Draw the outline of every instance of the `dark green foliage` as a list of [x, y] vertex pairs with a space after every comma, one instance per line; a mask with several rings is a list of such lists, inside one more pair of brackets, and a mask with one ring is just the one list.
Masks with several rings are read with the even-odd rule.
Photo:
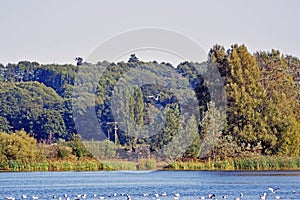
[[[154, 149], [158, 151], [164, 147], [166, 145], [167, 145], [172, 142], [173, 137], [175, 137], [178, 133], [179, 135], [182, 128], [182, 118], [181, 120], [178, 104], [172, 104], [167, 106], [165, 110], [165, 125], [162, 131], [156, 135], [153, 142], [152, 143], [152, 149]], [[178, 142], [180, 141], [175, 141]]]
[[[60, 112], [63, 108], [62, 100], [55, 91], [37, 82], [22, 82], [20, 83], [2, 83], [0, 86], [1, 93], [0, 94], [0, 112], [1, 117], [7, 119], [12, 130], [19, 130], [23, 129], [27, 132], [35, 136], [38, 141], [47, 141], [50, 139], [49, 134], [52, 134], [53, 138], [64, 137], [66, 134], [64, 122]], [[7, 124], [2, 119], [3, 127], [7, 129]]]
[[68, 142], [68, 147], [69, 145], [72, 149], [72, 154], [76, 156], [78, 158], [86, 157], [87, 156], [91, 156], [89, 152], [86, 148], [84, 144], [83, 144], [81, 139], [79, 135], [73, 135], [73, 136], [72, 140]]

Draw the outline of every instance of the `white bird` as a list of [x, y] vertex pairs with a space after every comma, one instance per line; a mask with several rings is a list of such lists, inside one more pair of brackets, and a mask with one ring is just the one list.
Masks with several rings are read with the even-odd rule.
[[174, 200], [178, 200], [180, 198], [178, 196], [174, 196]]
[[163, 196], [167, 196], [166, 192], [164, 192], [160, 195]]
[[85, 199], [87, 196], [87, 194], [84, 194], [80, 197], [83, 198]]
[[129, 195], [127, 195], [127, 200], [131, 200], [131, 196]]
[[280, 199], [280, 196], [276, 195], [278, 196], [273, 197], [276, 199]]
[[26, 199], [27, 197], [24, 193], [22, 196], [23, 199]]
[[215, 198], [215, 194], [208, 194], [208, 198], [210, 199]]
[[159, 197], [158, 193], [155, 193], [154, 195], [157, 199]]
[[108, 195], [108, 197], [116, 197], [117, 195], [117, 193], [115, 193], [111, 195]]
[[276, 192], [279, 188], [274, 189], [270, 187], [270, 188], [267, 189], [270, 190], [274, 195]]
[[174, 196], [176, 197], [180, 197], [180, 194], [179, 193], [175, 193]]
[[243, 197], [245, 195], [242, 193], [240, 193], [240, 197]]
[[94, 194], [93, 193], [93, 197], [96, 197], [98, 195]]
[[240, 200], [240, 198], [234, 198], [234, 200]]
[[261, 198], [259, 199], [265, 200], [266, 198], [266, 193], [265, 193], [259, 197]]
[[64, 194], [64, 197], [67, 198], [69, 196], [66, 194]]
[[206, 198], [203, 196], [198, 197], [202, 200], [204, 200]]
[[32, 199], [34, 200], [36, 200], [40, 197], [36, 196], [32, 196]]
[[148, 96], [148, 98], [151, 98], [155, 100], [156, 101], [160, 100], [159, 99], [159, 96], [158, 95], [154, 96], [150, 95], [152, 96]]
[[223, 195], [222, 198], [225, 199], [228, 197], [225, 195]]
[[104, 196], [100, 196], [99, 198], [100, 200], [104, 200]]
[[15, 200], [15, 198], [13, 197], [3, 197], [7, 200]]
[[150, 195], [147, 193], [143, 193], [142, 196], [145, 197]]

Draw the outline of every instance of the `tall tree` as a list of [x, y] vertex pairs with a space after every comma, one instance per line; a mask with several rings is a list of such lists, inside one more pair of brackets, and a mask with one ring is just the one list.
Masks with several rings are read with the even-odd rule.
[[234, 44], [227, 52], [225, 55], [224, 48], [217, 46], [210, 51], [210, 61], [216, 63], [221, 73], [225, 80], [226, 93], [228, 102], [227, 109], [227, 126], [224, 131], [225, 135], [232, 135], [239, 144], [248, 143], [252, 146], [256, 146], [260, 142], [262, 142], [264, 147], [264, 153], [268, 153], [268, 150], [273, 148], [276, 144], [276, 139], [275, 135], [269, 132], [267, 123], [264, 119], [263, 113], [266, 106], [264, 102], [265, 96], [264, 90], [260, 80], [261, 77], [259, 68], [256, 61], [255, 57], [250, 54], [244, 45], [239, 46]]
[[174, 103], [172, 104], [167, 104], [165, 109], [164, 110], [165, 125], [161, 131], [158, 130], [158, 132], [155, 136], [152, 141], [152, 146], [151, 148], [157, 152], [158, 152], [159, 156], [161, 156], [166, 159], [170, 159], [172, 160], [176, 159], [184, 153], [184, 147], [181, 145], [183, 144], [186, 137], [182, 138], [181, 137], [183, 133], [182, 120], [178, 104]]
[[267, 119], [272, 132], [276, 135], [278, 142], [276, 146], [275, 151], [283, 154], [295, 155], [299, 155], [299, 150], [300, 148], [299, 143], [300, 139], [299, 120], [299, 110], [298, 105], [296, 100], [298, 92], [296, 86], [285, 58], [281, 55], [279, 51], [273, 50], [270, 52], [262, 52], [256, 53], [256, 57], [258, 61], [262, 74], [261, 81], [264, 87], [264, 89], [267, 95], [267, 100], [268, 106], [265, 115]]
[[143, 118], [144, 120], [144, 104], [143, 95], [142, 91], [140, 87], [137, 87], [130, 99], [129, 109], [131, 113], [131, 117], [135, 125], [134, 128], [133, 132], [131, 133], [132, 137], [132, 146], [135, 147], [137, 143], [138, 139], [141, 134], [140, 132], [144, 123]]
[[191, 136], [190, 141], [192, 141], [192, 142], [185, 152], [185, 156], [192, 158], [196, 158], [199, 156], [200, 152], [201, 145], [200, 140], [200, 138], [198, 130], [198, 124], [196, 119], [194, 115], [193, 114], [189, 120], [188, 121], [185, 130], [185, 134], [189, 136], [190, 138]]

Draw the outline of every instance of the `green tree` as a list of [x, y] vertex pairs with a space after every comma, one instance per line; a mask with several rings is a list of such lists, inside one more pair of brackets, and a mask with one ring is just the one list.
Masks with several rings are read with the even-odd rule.
[[[1, 116], [7, 120], [12, 130], [19, 130], [24, 129], [28, 133], [35, 135], [38, 140], [48, 139], [49, 132], [44, 128], [51, 126], [57, 130], [60, 129], [62, 130], [53, 135], [58, 138], [60, 137], [64, 137], [66, 133], [64, 129], [64, 122], [61, 113], [59, 113], [63, 111], [63, 104], [62, 100], [53, 89], [47, 87], [43, 84], [36, 82], [23, 82], [21, 83], [4, 83], [0, 85], [0, 110]], [[50, 125], [50, 121], [56, 122]]]
[[18, 167], [18, 165], [23, 165], [31, 163], [35, 161], [37, 155], [36, 146], [36, 140], [28, 135], [24, 130], [23, 130], [8, 134], [6, 133], [0, 132], [0, 158], [1, 162], [0, 164], [0, 168], [4, 169], [10, 166], [11, 167]]
[[276, 146], [276, 137], [269, 129], [267, 122], [264, 117], [263, 113], [266, 106], [265, 101], [266, 96], [262, 85], [260, 81], [261, 77], [260, 71], [256, 61], [256, 58], [250, 54], [244, 45], [239, 46], [234, 44], [227, 52], [225, 55], [224, 48], [218, 46], [212, 49], [210, 55], [210, 62], [220, 62], [216, 63], [221, 73], [225, 80], [225, 84], [228, 105], [227, 106], [227, 125], [224, 131], [224, 135], [231, 135], [238, 144], [246, 143], [255, 146], [262, 141], [264, 148], [264, 153], [268, 153], [268, 151]]
[[53, 142], [58, 138], [63, 138], [65, 137], [66, 131], [65, 125], [63, 119], [61, 115], [58, 111], [54, 110], [46, 110], [46, 109], [41, 113], [40, 114], [39, 119], [38, 121], [40, 125], [39, 129], [35, 130], [38, 131], [34, 133], [35, 138], [39, 139], [37, 140], [39, 141], [43, 141], [51, 144]]
[[273, 150], [274, 152], [278, 152], [282, 154], [295, 155], [299, 155], [299, 145], [293, 143], [299, 141], [300, 136], [299, 129], [299, 105], [297, 102], [297, 96], [299, 92], [294, 81], [287, 62], [285, 58], [281, 55], [279, 51], [273, 50], [270, 52], [260, 52], [255, 54], [260, 67], [262, 76], [261, 81], [264, 87], [267, 97], [266, 101], [268, 105], [265, 113], [265, 117], [268, 121], [271, 130], [276, 136], [278, 141], [276, 146]]
[[144, 124], [144, 104], [143, 95], [142, 91], [140, 87], [137, 87], [132, 96], [130, 96], [129, 105], [129, 109], [132, 121], [134, 122], [134, 129], [130, 134], [132, 137], [132, 147], [135, 147], [137, 143], [138, 139], [141, 134], [140, 132]]
[[209, 108], [208, 109], [204, 114], [203, 118], [200, 123], [201, 130], [200, 137], [201, 135], [200, 154], [200, 158], [206, 157], [216, 144], [221, 136], [223, 128], [222, 123], [221, 123], [225, 117], [223, 116], [222, 112], [217, 109], [214, 103], [215, 102], [209, 102], [207, 106]]
[[185, 130], [185, 134], [188, 135], [188, 136], [192, 142], [190, 146], [187, 149], [184, 156], [192, 158], [196, 158], [199, 156], [200, 152], [201, 145], [200, 138], [198, 130], [198, 124], [196, 119], [194, 115], [188, 120]]
[[165, 109], [165, 116], [166, 114], [165, 121], [165, 126], [163, 130], [163, 137], [161, 138], [162, 140], [162, 145], [165, 145], [171, 141], [173, 136], [176, 136], [174, 135], [178, 134], [182, 127], [182, 120], [181, 118], [178, 104], [168, 104]]
[[88, 156], [90, 157], [91, 155], [89, 151], [87, 149], [82, 141], [81, 137], [79, 136], [81, 135], [78, 135], [74, 134], [72, 140], [68, 142], [68, 144], [72, 149], [72, 154], [76, 156], [78, 159], [84, 157]]
[[185, 135], [183, 133], [182, 120], [178, 104], [174, 103], [175, 104], [167, 104], [165, 110], [165, 125], [161, 131], [154, 137], [151, 146], [152, 144], [152, 149], [154, 149], [157, 153], [158, 151], [159, 156], [162, 156], [163, 158], [172, 160], [176, 159], [183, 154], [185, 149], [183, 145], [186, 141], [187, 137], [180, 137]]

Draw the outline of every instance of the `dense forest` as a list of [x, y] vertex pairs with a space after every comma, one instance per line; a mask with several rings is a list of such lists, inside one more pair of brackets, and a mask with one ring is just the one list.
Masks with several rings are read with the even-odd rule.
[[[253, 155], [273, 155], [300, 156], [300, 61], [297, 57], [281, 54], [278, 50], [262, 51], [251, 54], [244, 45], [233, 45], [227, 50], [222, 46], [216, 45], [209, 51], [206, 66], [215, 65], [219, 72], [226, 95], [219, 97], [226, 103], [225, 107], [226, 120], [222, 126], [211, 118], [221, 118], [220, 107], [220, 102], [216, 102], [211, 98], [210, 83], [204, 79], [195, 68], [196, 63], [184, 62], [175, 67], [168, 63], [144, 62], [132, 55], [128, 62], [111, 63], [103, 61], [93, 65], [77, 58], [77, 65], [40, 64], [36, 62], [22, 61], [16, 64], [0, 65], [0, 162], [7, 162], [16, 161], [24, 164], [31, 159], [35, 159], [33, 149], [42, 146], [61, 145], [56, 152], [60, 155], [67, 152], [62, 147], [68, 148], [72, 154], [78, 157], [85, 155], [91, 156], [84, 147], [80, 146], [78, 140], [82, 143], [89, 141], [96, 147], [89, 151], [99, 150], [91, 153], [99, 158], [123, 156], [117, 150], [124, 149], [133, 154], [158, 152], [170, 143], [177, 147], [164, 152], [164, 156], [175, 160], [174, 152], [178, 150], [182, 155], [182, 159], [205, 159], [210, 158], [224, 159], [232, 157], [245, 157]], [[170, 90], [162, 84], [145, 84], [133, 89], [124, 87], [127, 74], [136, 72], [135, 77], [139, 77], [138, 71], [134, 70], [143, 68], [149, 79], [160, 76], [168, 71], [174, 71], [179, 75], [167, 79], [173, 88], [180, 87], [185, 88], [187, 81], [190, 90], [194, 93], [197, 99], [197, 110], [188, 111], [189, 115], [185, 115], [184, 106], [180, 104], [180, 99], [187, 94], [184, 90]], [[83, 113], [90, 109], [95, 112], [98, 124], [81, 124], [78, 129], [77, 123], [85, 121], [78, 119], [75, 124], [73, 112], [77, 111], [76, 118], [86, 117]], [[152, 132], [141, 127], [157, 123], [161, 120], [165, 121], [164, 125], [155, 134], [148, 137], [139, 137], [145, 132]], [[79, 70], [82, 66], [90, 71], [94, 68], [105, 69], [98, 78], [94, 72], [95, 77], [87, 77], [92, 75]], [[117, 107], [112, 108], [115, 95], [122, 98]], [[164, 112], [164, 119], [153, 119], [153, 115], [160, 112]], [[73, 90], [79, 90], [88, 93], [80, 96], [74, 96]], [[95, 130], [100, 130], [107, 139], [99, 143], [95, 141], [104, 139]], [[74, 98], [86, 98], [79, 104], [74, 103]], [[214, 138], [219, 139], [209, 145], [208, 142]], [[118, 147], [116, 152], [110, 151], [114, 146]], [[92, 105], [83, 102], [88, 102], [92, 96]], [[215, 133], [210, 134], [211, 128], [207, 128], [211, 126]], [[77, 78], [86, 77], [82, 82]], [[118, 119], [113, 112], [118, 112]], [[205, 148], [210, 145], [208, 153]], [[92, 126], [99, 126], [94, 130]], [[128, 81], [137, 81], [133, 79]]]

